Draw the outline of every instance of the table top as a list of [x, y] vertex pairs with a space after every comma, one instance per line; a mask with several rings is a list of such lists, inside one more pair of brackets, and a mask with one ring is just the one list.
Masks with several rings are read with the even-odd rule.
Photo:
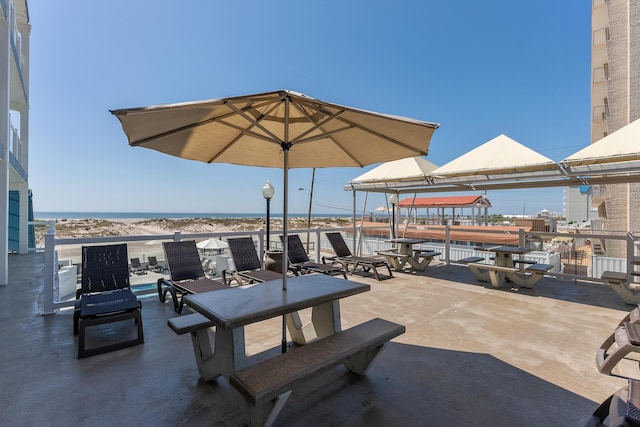
[[474, 248], [477, 250], [492, 252], [496, 252], [514, 254], [524, 254], [530, 252], [530, 249], [522, 247], [506, 246], [483, 246]]
[[393, 239], [385, 240], [385, 242], [391, 243], [412, 244], [410, 245], [424, 243], [429, 241], [428, 239], [420, 238], [395, 238]]
[[242, 286], [185, 296], [185, 303], [214, 322], [219, 327], [229, 329], [268, 319], [313, 306], [371, 290], [369, 285], [321, 274], [310, 274], [287, 279], [287, 290], [283, 292], [281, 279], [252, 285]]

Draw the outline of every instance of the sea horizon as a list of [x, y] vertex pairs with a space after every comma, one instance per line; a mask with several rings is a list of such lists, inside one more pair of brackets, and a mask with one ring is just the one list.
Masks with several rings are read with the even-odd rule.
[[[228, 219], [232, 218], [236, 219], [240, 218], [262, 218], [267, 215], [264, 213], [186, 213], [174, 212], [170, 213], [166, 212], [57, 212], [54, 211], [50, 212], [34, 212], [34, 220], [67, 220], [90, 219], [158, 219], [162, 218], [169, 219], [212, 218]], [[353, 214], [326, 214], [312, 213], [311, 218], [351, 218]], [[291, 218], [299, 217], [307, 218], [308, 213], [290, 213], [287, 215]], [[271, 218], [276, 219], [282, 216], [282, 213], [270, 213]]]

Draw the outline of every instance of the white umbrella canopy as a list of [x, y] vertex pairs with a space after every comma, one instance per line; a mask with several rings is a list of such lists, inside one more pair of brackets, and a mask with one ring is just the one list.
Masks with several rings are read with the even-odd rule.
[[211, 250], [219, 250], [228, 248], [228, 244], [222, 240], [213, 237], [197, 243], [196, 247], [200, 249]]

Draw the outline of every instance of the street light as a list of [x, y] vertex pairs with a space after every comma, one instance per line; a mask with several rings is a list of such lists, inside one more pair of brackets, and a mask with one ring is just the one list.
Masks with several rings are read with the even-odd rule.
[[395, 239], [396, 235], [395, 224], [395, 215], [396, 217], [395, 210], [395, 206], [398, 202], [398, 195], [395, 193], [390, 196], [389, 201], [392, 205], [392, 211], [391, 224], [392, 228], [391, 237], [393, 239]]
[[276, 192], [269, 179], [262, 188], [262, 194], [266, 201], [266, 250], [269, 250], [269, 242], [270, 208], [270, 201], [273, 197]]
[[[309, 191], [309, 201], [307, 221], [307, 229], [310, 229], [311, 225], [311, 218], [312, 202], [314, 185], [315, 177], [315, 168], [313, 168], [312, 171], [311, 188]], [[311, 232], [307, 231], [307, 252], [309, 252], [309, 245], [310, 233]], [[300, 186], [297, 190], [302, 191], [306, 190], [305, 188], [301, 187]]]

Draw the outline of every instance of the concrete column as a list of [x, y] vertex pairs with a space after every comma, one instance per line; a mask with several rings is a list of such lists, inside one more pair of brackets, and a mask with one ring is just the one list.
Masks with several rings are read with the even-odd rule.
[[9, 110], [10, 102], [10, 62], [11, 58], [10, 41], [10, 29], [9, 22], [0, 20], [0, 144], [2, 147], [2, 159], [0, 159], [0, 285], [8, 285], [8, 207], [9, 185], [9, 154], [10, 120]]

